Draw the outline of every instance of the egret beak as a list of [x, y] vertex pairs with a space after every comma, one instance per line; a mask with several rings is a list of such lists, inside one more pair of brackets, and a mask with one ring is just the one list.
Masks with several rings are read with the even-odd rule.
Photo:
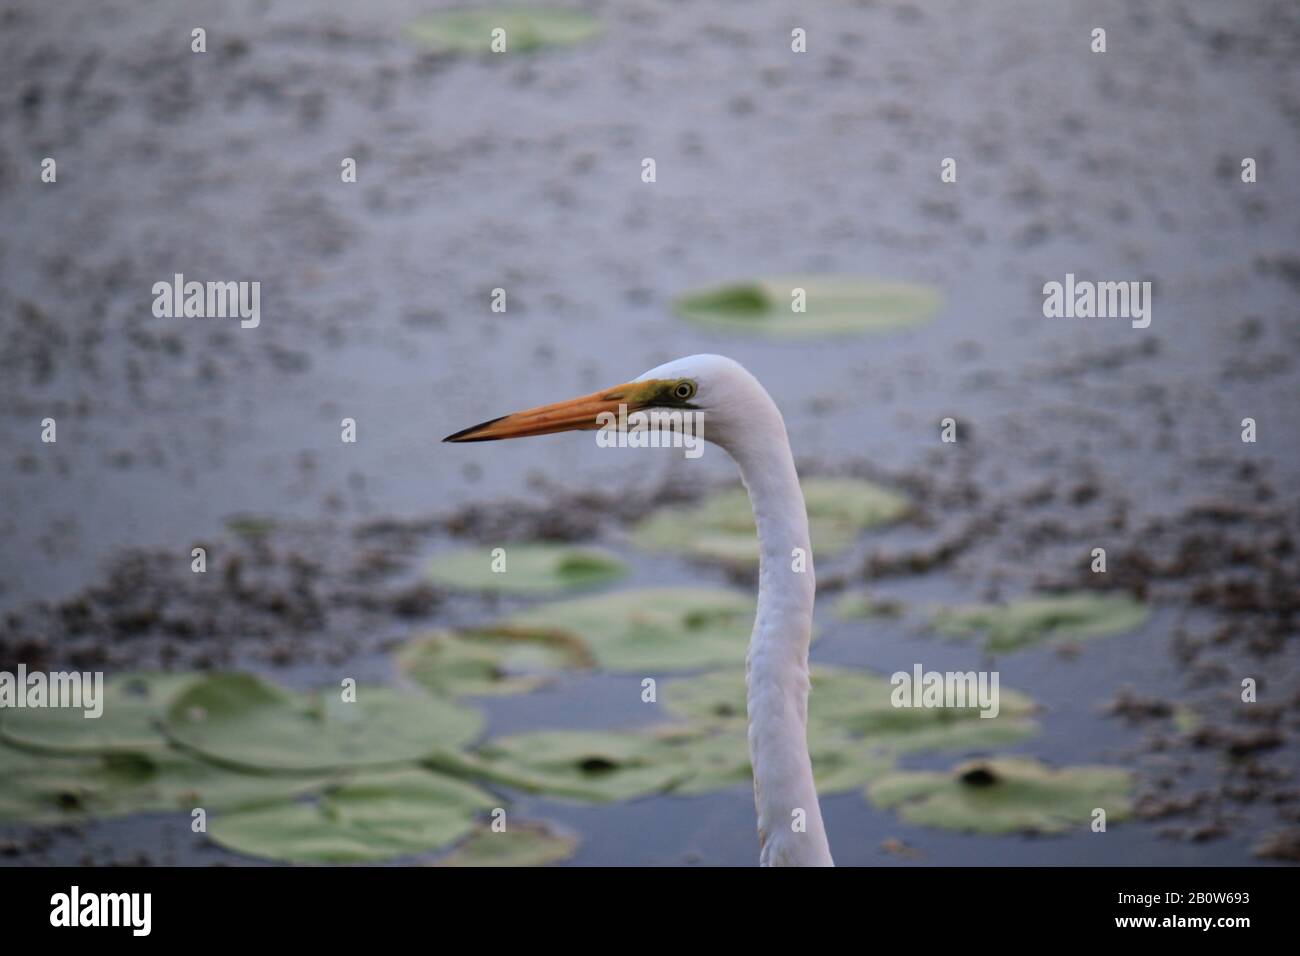
[[564, 401], [518, 412], [475, 425], [444, 438], [443, 442], [477, 442], [542, 435], [577, 430], [596, 430], [604, 424], [597, 418], [603, 413], [609, 413], [618, 418], [621, 406], [625, 406], [628, 414], [646, 405], [661, 383], [641, 382], [623, 384], [609, 389]]

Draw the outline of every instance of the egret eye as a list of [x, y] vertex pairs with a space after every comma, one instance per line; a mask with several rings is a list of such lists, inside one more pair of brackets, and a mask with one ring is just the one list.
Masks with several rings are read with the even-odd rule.
[[689, 382], [684, 381], [677, 384], [674, 388], [673, 393], [676, 398], [680, 400], [686, 400], [692, 397], [695, 393], [695, 386]]

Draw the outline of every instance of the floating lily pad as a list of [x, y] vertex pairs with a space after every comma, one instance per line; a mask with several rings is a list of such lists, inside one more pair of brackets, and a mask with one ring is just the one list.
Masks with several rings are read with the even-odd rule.
[[672, 790], [675, 795], [692, 796], [735, 787], [753, 785], [747, 738], [743, 730], [711, 731], [680, 727], [659, 729], [652, 735], [669, 748], [686, 772]]
[[603, 30], [599, 19], [580, 11], [555, 7], [529, 6], [445, 10], [427, 14], [408, 24], [407, 33], [413, 40], [440, 52], [473, 53], [489, 53], [492, 49], [493, 31], [499, 28], [505, 30], [506, 52], [530, 52], [544, 47], [575, 44], [594, 37]]
[[419, 769], [401, 769], [382, 772], [368, 772], [330, 788], [315, 801], [282, 802], [217, 816], [209, 824], [209, 837], [228, 849], [251, 856], [286, 862], [321, 863], [366, 863], [429, 851], [461, 839], [475, 829], [477, 815], [498, 805], [498, 799], [468, 784]]
[[[890, 331], [923, 324], [933, 316], [943, 300], [937, 291], [925, 286], [902, 282], [817, 276], [749, 280], [691, 292], [676, 299], [673, 307], [679, 315], [693, 322], [728, 331], [755, 332], [787, 337]], [[804, 312], [793, 310], [795, 289], [804, 289]]]
[[432, 692], [450, 697], [468, 694], [475, 695], [525, 692], [539, 685], [541, 678], [510, 678], [505, 674], [500, 655], [490, 648], [462, 641], [450, 633], [437, 633], [423, 636], [407, 643], [398, 652], [396, 660], [399, 671]]
[[984, 717], [976, 694], [970, 694], [964, 706], [895, 706], [896, 698], [913, 699], [888, 678], [871, 673], [840, 668], [814, 667], [811, 677], [810, 722], [865, 738], [881, 749], [896, 753], [953, 750], [995, 746], [1023, 739], [1035, 733], [1038, 727], [1030, 717], [1037, 707], [1029, 697], [1011, 689], [998, 688], [996, 717]]
[[548, 865], [571, 857], [577, 848], [578, 840], [569, 834], [560, 832], [548, 824], [532, 822], [509, 822], [505, 830], [496, 832], [484, 827], [477, 831], [464, 843], [433, 865], [452, 867], [532, 867]]
[[454, 589], [516, 594], [544, 594], [590, 588], [616, 580], [626, 574], [626, 565], [610, 553], [595, 548], [579, 548], [555, 544], [515, 544], [499, 546], [503, 552], [499, 561], [494, 548], [465, 549], [438, 556], [428, 565], [428, 573], [435, 582]]
[[934, 615], [934, 625], [942, 634], [962, 638], [984, 637], [984, 645], [992, 651], [1009, 651], [1046, 640], [1074, 640], [1112, 635], [1136, 630], [1144, 624], [1149, 614], [1146, 606], [1126, 595], [1105, 595], [1087, 592], [1027, 598], [1005, 604], [978, 605], [941, 610]]
[[312, 694], [293, 694], [247, 674], [220, 674], [199, 681], [178, 694], [167, 711], [167, 733], [176, 742], [222, 765], [268, 771], [315, 772], [410, 762], [472, 741], [482, 729], [480, 712], [427, 694], [404, 694], [385, 687], [357, 687], [356, 702], [343, 702], [339, 689]]
[[[1035, 708], [1031, 699], [1015, 691], [999, 688], [997, 717], [981, 718], [978, 705], [962, 707], [894, 707], [894, 686], [888, 679], [874, 674], [842, 668], [815, 665], [810, 672], [809, 725], [810, 749], [815, 752], [821, 738], [829, 765], [833, 751], [846, 749], [838, 734], [858, 741], [861, 752], [888, 755], [912, 752], [954, 750], [1001, 745], [1031, 736], [1038, 728], [1029, 716]], [[746, 724], [745, 682], [742, 672], [720, 671], [665, 683], [660, 698], [668, 711], [703, 727], [732, 728]]]
[[409, 642], [400, 649], [396, 658], [399, 671], [429, 691], [446, 696], [511, 694], [528, 692], [546, 683], [555, 671], [590, 667], [594, 662], [587, 647], [567, 633], [553, 631], [502, 628], [428, 634]]
[[235, 535], [250, 540], [256, 540], [268, 537], [277, 527], [275, 519], [253, 515], [236, 515], [228, 518], [225, 523], [226, 528]]
[[[756, 529], [748, 496], [743, 486], [717, 493], [690, 507], [664, 507], [647, 516], [632, 529], [633, 540], [642, 547], [741, 566], [757, 566], [759, 558]], [[802, 481], [814, 554], [821, 556], [834, 554], [850, 547], [862, 531], [897, 520], [909, 510], [907, 497], [866, 480], [842, 478], [812, 478]]]
[[1006, 757], [965, 762], [950, 773], [922, 772], [899, 772], [887, 775], [869, 786], [867, 793], [871, 801], [882, 808], [897, 808], [902, 817], [913, 823], [956, 830], [995, 834], [1014, 832], [1053, 833], [1089, 827], [1095, 807], [1105, 809], [1108, 823], [1125, 819], [1132, 814], [1132, 774], [1120, 768], [1089, 766], [1054, 769], [1028, 758]]
[[573, 731], [541, 731], [490, 740], [479, 749], [486, 762], [521, 772], [554, 795], [596, 802], [629, 800], [669, 790], [692, 775], [693, 771], [671, 749], [652, 737], [644, 734]]
[[168, 702], [182, 688], [195, 680], [195, 675], [147, 673], [117, 675], [103, 682], [101, 717], [85, 718], [83, 708], [0, 709], [0, 737], [24, 748], [66, 754], [94, 754], [114, 752], [144, 752], [165, 750], [168, 744], [157, 728]]
[[478, 646], [490, 648], [498, 652], [508, 673], [551, 674], [562, 670], [587, 669], [597, 667], [597, 661], [591, 650], [582, 640], [565, 630], [539, 627], [517, 627], [502, 623], [481, 627], [463, 629], [454, 633], [460, 640]]
[[133, 812], [132, 808], [163, 810], [186, 810], [201, 807], [210, 812], [237, 809], [308, 792], [325, 785], [329, 778], [320, 774], [297, 775], [250, 773], [217, 766], [175, 751], [145, 755], [114, 755], [105, 759], [118, 762], [117, 773], [134, 773], [138, 777], [133, 786], [119, 794], [122, 812]]
[[659, 701], [669, 713], [699, 726], [721, 728], [745, 726], [747, 715], [745, 676], [743, 670], [729, 669], [709, 672], [692, 677], [674, 679], [665, 683], [659, 690]]
[[83, 818], [89, 811], [84, 794], [86, 788], [83, 782], [97, 772], [101, 765], [98, 757], [54, 757], [29, 753], [0, 744], [0, 823], [22, 823], [43, 824], [58, 823]]
[[1202, 726], [1202, 719], [1195, 709], [1185, 705], [1176, 705], [1172, 715], [1175, 728], [1182, 733], [1190, 733]]
[[[690, 796], [738, 786], [752, 786], [752, 773], [746, 732], [738, 728], [711, 732], [683, 729], [659, 731], [658, 737], [679, 754], [692, 774], [672, 790], [677, 795]], [[809, 746], [817, 792], [824, 795], [857, 790], [894, 767], [894, 758], [879, 752], [869, 742], [821, 727], [809, 727]]]
[[174, 751], [151, 751], [147, 753], [119, 753], [73, 757], [21, 752], [0, 746], [0, 821], [51, 824], [120, 816], [134, 813], [188, 810], [199, 807], [209, 811], [235, 809], [305, 792], [324, 784], [324, 778], [240, 773], [208, 764]]
[[503, 623], [507, 627], [567, 632], [587, 646], [602, 666], [617, 671], [679, 670], [734, 663], [744, 660], [755, 612], [752, 599], [727, 590], [688, 588], [659, 588], [621, 591], [603, 595], [546, 604], [515, 615]]
[[[897, 754], [919, 751], [959, 750], [1007, 744], [1034, 734], [1037, 725], [1027, 717], [1035, 707], [1026, 696], [999, 688], [999, 715], [994, 718], [980, 718], [978, 707], [946, 708], [894, 707], [892, 700], [894, 685], [878, 675], [818, 665], [811, 670], [808, 739], [818, 791], [825, 794], [857, 789], [892, 769]], [[668, 681], [661, 689], [661, 699], [668, 711], [691, 722], [689, 728], [660, 732], [685, 754], [685, 758], [696, 774], [677, 788], [677, 793], [700, 793], [749, 781], [751, 773], [744, 729], [747, 723], [744, 674], [738, 671], [717, 671], [693, 677]]]
[[816, 789], [819, 794], [826, 795], [859, 790], [865, 785], [893, 769], [895, 765], [894, 753], [880, 747], [878, 741], [868, 737], [855, 737], [818, 723], [810, 723], [808, 730], [808, 743]]

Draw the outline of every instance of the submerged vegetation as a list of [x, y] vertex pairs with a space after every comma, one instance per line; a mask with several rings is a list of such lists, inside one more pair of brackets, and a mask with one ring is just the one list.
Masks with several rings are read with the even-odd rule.
[[441, 555], [428, 564], [428, 575], [434, 581], [452, 589], [517, 594], [542, 594], [589, 588], [611, 582], [626, 574], [626, 566], [614, 556], [604, 551], [591, 548], [577, 548], [545, 543], [505, 544], [492, 548], [460, 550]]
[[933, 317], [943, 300], [937, 291], [919, 284], [830, 276], [807, 276], [749, 280], [686, 293], [673, 302], [677, 313], [689, 321], [726, 331], [759, 333], [781, 337], [802, 337], [892, 331], [922, 324]]
[[548, 47], [576, 44], [598, 36], [603, 28], [597, 18], [578, 10], [539, 5], [535, 6], [503, 6], [441, 10], [424, 15], [407, 25], [406, 35], [414, 41], [437, 52], [467, 54], [479, 54], [491, 52], [532, 52]]

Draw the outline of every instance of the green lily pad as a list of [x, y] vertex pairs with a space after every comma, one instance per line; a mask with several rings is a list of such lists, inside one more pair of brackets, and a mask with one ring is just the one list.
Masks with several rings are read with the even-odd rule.
[[118, 772], [138, 774], [138, 780], [131, 789], [118, 795], [123, 812], [134, 812], [133, 807], [143, 810], [189, 810], [200, 806], [209, 812], [232, 810], [309, 792], [326, 784], [330, 778], [322, 774], [299, 775], [250, 773], [217, 766], [175, 751], [156, 754], [113, 756], [106, 759], [119, 761]]
[[494, 30], [500, 28], [506, 31], [506, 52], [530, 52], [544, 47], [576, 44], [599, 35], [603, 27], [598, 19], [581, 11], [554, 7], [528, 6], [445, 10], [427, 14], [410, 23], [406, 29], [407, 34], [415, 41], [440, 52], [473, 53], [490, 53]]
[[[679, 728], [660, 730], [657, 736], [680, 755], [692, 774], [676, 786], [672, 793], [684, 796], [697, 795], [737, 786], [752, 787], [752, 773], [746, 732], [739, 728], [711, 732]], [[817, 792], [823, 796], [856, 790], [895, 767], [893, 757], [879, 752], [869, 743], [823, 727], [811, 726], [809, 730], [809, 746]]]
[[1132, 815], [1132, 774], [1121, 768], [1086, 766], [1054, 769], [1028, 758], [1004, 757], [966, 762], [949, 773], [923, 772], [898, 772], [885, 776], [869, 786], [866, 793], [873, 803], [883, 808], [897, 808], [902, 817], [912, 823], [955, 830], [994, 834], [1017, 832], [1054, 833], [1089, 827], [1095, 807], [1105, 809], [1108, 824], [1125, 819]]
[[459, 840], [475, 829], [477, 815], [500, 804], [496, 797], [462, 782], [419, 769], [399, 769], [382, 772], [367, 772], [329, 788], [315, 801], [281, 802], [217, 816], [209, 824], [209, 837], [228, 849], [251, 856], [285, 862], [318, 863], [367, 863], [433, 850]]
[[1175, 705], [1172, 717], [1175, 728], [1181, 733], [1190, 733], [1202, 726], [1202, 719], [1195, 709], [1185, 705]]
[[[660, 508], [646, 517], [631, 530], [633, 541], [650, 550], [667, 551], [738, 566], [757, 566], [759, 558], [756, 530], [748, 495], [742, 486], [714, 494], [693, 506]], [[862, 531], [897, 520], [906, 514], [910, 506], [905, 496], [865, 480], [844, 478], [809, 478], [801, 482], [805, 498], [814, 553], [821, 556], [835, 554], [851, 546]]]
[[433, 693], [446, 696], [501, 694], [526, 692], [540, 685], [542, 678], [510, 678], [505, 674], [500, 655], [491, 648], [460, 640], [454, 634], [437, 633], [422, 636], [407, 643], [396, 654], [398, 671]]
[[483, 727], [480, 712], [430, 695], [406, 694], [382, 687], [357, 687], [356, 702], [344, 702], [338, 690], [296, 695], [246, 674], [219, 674], [193, 684], [176, 696], [166, 714], [166, 730], [172, 740], [212, 761], [234, 767], [266, 771], [315, 772], [413, 762], [443, 750], [454, 749], [474, 739]]
[[522, 629], [478, 629], [464, 632], [435, 632], [415, 639], [403, 646], [396, 655], [397, 667], [402, 674], [433, 693], [451, 697], [466, 695], [497, 695], [529, 692], [549, 681], [555, 671], [591, 667], [593, 660], [585, 645], [565, 633]]
[[808, 730], [808, 743], [816, 789], [819, 794], [826, 795], [860, 790], [863, 786], [892, 770], [895, 765], [894, 753], [880, 747], [877, 741], [867, 737], [855, 737], [818, 723], [810, 723]]
[[[888, 679], [868, 672], [818, 665], [810, 671], [809, 726], [810, 750], [816, 751], [818, 739], [822, 737], [827, 753], [846, 747], [837, 739], [840, 734], [859, 741], [863, 752], [887, 755], [924, 751], [958, 750], [1001, 745], [1026, 738], [1038, 729], [1029, 716], [1036, 707], [1031, 699], [1015, 691], [999, 688], [999, 712], [995, 718], [980, 717], [979, 707], [894, 707], [892, 699], [895, 689]], [[746, 724], [745, 675], [735, 671], [719, 671], [667, 682], [660, 690], [661, 700], [668, 711], [701, 727], [734, 728]]]
[[147, 752], [165, 750], [168, 744], [157, 728], [169, 700], [184, 687], [196, 679], [192, 674], [133, 673], [116, 676], [103, 681], [102, 715], [97, 718], [86, 718], [82, 709], [63, 708], [11, 709], [0, 710], [0, 737], [22, 748], [66, 754], [95, 754], [115, 752]]
[[[806, 276], [749, 280], [687, 293], [674, 301], [674, 311], [687, 320], [726, 331], [756, 332], [785, 337], [848, 334], [896, 330], [925, 323], [936, 313], [943, 299], [937, 291], [925, 286], [903, 282], [820, 276]], [[793, 309], [795, 289], [804, 289], [805, 311], [796, 313]]]
[[488, 763], [519, 772], [553, 795], [594, 802], [608, 802], [629, 800], [669, 790], [692, 775], [693, 771], [681, 761], [680, 755], [649, 735], [631, 733], [573, 731], [540, 731], [490, 740], [480, 748], [480, 754]]
[[742, 786], [752, 786], [752, 773], [746, 736], [743, 730], [710, 731], [693, 728], [659, 728], [651, 735], [669, 748], [686, 771], [672, 791], [675, 795], [692, 796]]
[[495, 832], [485, 827], [477, 831], [466, 841], [433, 865], [449, 867], [538, 867], [565, 860], [572, 856], [578, 845], [577, 839], [546, 824], [526, 821], [518, 823], [510, 822], [504, 831]]
[[[590, 588], [616, 580], [626, 574], [626, 565], [610, 553], [597, 549], [543, 543], [503, 545], [500, 562], [494, 554], [496, 548], [465, 549], [438, 556], [428, 566], [428, 574], [437, 583], [459, 590], [531, 595], [577, 590]], [[503, 567], [504, 571], [496, 571], [493, 567]]]
[[75, 757], [28, 753], [0, 746], [0, 821], [34, 824], [56, 824], [140, 813], [188, 810], [199, 807], [209, 811], [235, 809], [301, 793], [323, 785], [324, 778], [240, 773], [208, 764], [175, 751], [151, 751], [147, 753], [116, 753]]
[[668, 712], [697, 726], [717, 728], [742, 727], [746, 724], [747, 712], [745, 674], [741, 671], [732, 669], [714, 671], [691, 677], [674, 679], [665, 683], [660, 689], [659, 700]]
[[754, 603], [750, 598], [727, 590], [695, 588], [658, 588], [623, 591], [542, 605], [509, 618], [503, 626], [569, 633], [588, 647], [601, 665], [614, 671], [633, 672], [688, 669], [743, 662], [754, 619]]
[[234, 515], [225, 520], [226, 529], [239, 537], [251, 540], [257, 540], [266, 538], [277, 528], [277, 522], [271, 518], [252, 515]]
[[1088, 592], [1081, 592], [1021, 599], [1005, 604], [976, 605], [941, 610], [934, 615], [933, 624], [941, 634], [962, 638], [984, 637], [984, 645], [991, 651], [1009, 651], [1046, 640], [1074, 640], [1119, 634], [1136, 630], [1144, 624], [1149, 614], [1146, 606], [1126, 595], [1105, 595]]
[[89, 811], [85, 794], [88, 789], [98, 805], [103, 800], [97, 796], [100, 788], [88, 787], [83, 781], [90, 780], [102, 765], [99, 757], [56, 757], [35, 754], [0, 745], [0, 823], [54, 824], [83, 819]]
[[1016, 691], [999, 686], [997, 717], [983, 717], [977, 701], [969, 701], [966, 706], [921, 707], [893, 705], [897, 687], [888, 678], [868, 672], [818, 666], [811, 673], [810, 722], [866, 738], [881, 749], [896, 753], [955, 750], [994, 746], [1023, 739], [1035, 733], [1038, 725], [1029, 717], [1037, 709], [1032, 699]]

